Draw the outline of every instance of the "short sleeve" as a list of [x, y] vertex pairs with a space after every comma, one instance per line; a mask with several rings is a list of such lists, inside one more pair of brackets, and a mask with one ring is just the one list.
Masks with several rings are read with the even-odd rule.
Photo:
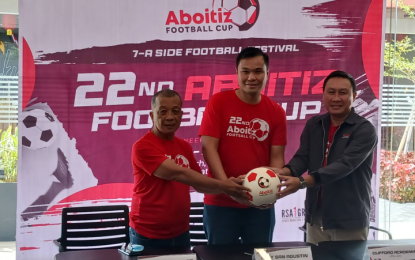
[[220, 102], [217, 97], [217, 96], [214, 95], [207, 103], [205, 110], [203, 114], [203, 117], [199, 132], [199, 136], [204, 136], [202, 135], [214, 137], [220, 139], [221, 133], [221, 122], [220, 111], [219, 106], [220, 108]]
[[134, 144], [132, 151], [132, 158], [133, 168], [138, 167], [140, 168], [150, 175], [152, 175], [157, 168], [167, 159], [169, 159], [162, 150], [154, 144], [150, 142], [146, 141], [139, 141]]
[[275, 103], [274, 108], [275, 106], [275, 121], [273, 122], [275, 126], [272, 138], [272, 145], [277, 146], [283, 146], [287, 145], [287, 127], [286, 114], [283, 108], [279, 105]]

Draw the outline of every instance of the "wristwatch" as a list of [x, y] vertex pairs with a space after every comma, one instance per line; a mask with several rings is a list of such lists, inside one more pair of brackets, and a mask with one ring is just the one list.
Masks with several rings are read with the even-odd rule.
[[302, 189], [307, 188], [307, 184], [303, 177], [301, 176], [297, 178], [301, 179], [300, 180], [299, 188]]

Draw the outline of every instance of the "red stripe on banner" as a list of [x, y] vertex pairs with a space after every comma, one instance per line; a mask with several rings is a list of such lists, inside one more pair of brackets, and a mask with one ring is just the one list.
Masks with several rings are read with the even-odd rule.
[[31, 227], [35, 227], [46, 226], [61, 225], [61, 223], [53, 223], [55, 224], [50, 223], [46, 223], [44, 224], [34, 224], [29, 226]]
[[23, 81], [22, 86], [23, 92], [22, 107], [22, 111], [24, 110], [31, 98], [33, 91], [35, 83], [35, 66], [32, 52], [24, 37], [23, 38]]
[[20, 247], [20, 251], [33, 250], [41, 249], [38, 247]]
[[379, 88], [381, 61], [382, 33], [382, 26], [378, 26], [382, 24], [383, 0], [373, 0], [370, 5], [366, 17], [363, 30], [362, 43], [362, 55], [363, 63], [368, 81], [376, 98], [379, 98]]
[[102, 201], [103, 200], [107, 200], [108, 203], [116, 203], [123, 204], [132, 202], [129, 200], [125, 200], [113, 199], [116, 198], [131, 198], [134, 184], [132, 183], [114, 183], [108, 184], [100, 185], [82, 190], [76, 193], [71, 195], [57, 203], [57, 204], [53, 206], [46, 212], [43, 214], [48, 214], [53, 213], [64, 206], [67, 207], [71, 207], [73, 202], [91, 201], [98, 200]]

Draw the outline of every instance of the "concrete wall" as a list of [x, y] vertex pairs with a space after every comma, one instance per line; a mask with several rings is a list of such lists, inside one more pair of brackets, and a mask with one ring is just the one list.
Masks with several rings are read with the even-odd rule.
[[0, 183], [0, 241], [16, 241], [16, 215], [17, 193], [17, 183]]
[[18, 14], [18, 0], [0, 0], [0, 13], [7, 13], [14, 14]]
[[387, 8], [385, 16], [386, 16], [386, 28], [385, 33], [389, 33], [406, 34], [415, 34], [415, 19], [407, 17], [405, 17], [405, 12], [401, 11], [403, 10], [398, 9], [397, 18], [398, 18], [396, 22], [395, 16], [396, 18], [396, 12], [395, 8]]

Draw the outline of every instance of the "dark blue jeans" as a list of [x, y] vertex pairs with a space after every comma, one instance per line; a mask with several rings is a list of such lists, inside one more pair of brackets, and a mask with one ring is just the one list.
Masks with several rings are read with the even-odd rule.
[[189, 247], [190, 249], [190, 238], [189, 231], [187, 231], [180, 235], [176, 237], [169, 239], [151, 239], [137, 233], [134, 229], [130, 227], [129, 230], [130, 238], [130, 242], [133, 244], [143, 245], [144, 247], [148, 246], [149, 247], [159, 247], [178, 246]]
[[239, 238], [241, 238], [243, 244], [272, 242], [273, 232], [275, 224], [275, 214], [274, 207], [265, 210], [254, 208], [236, 208], [205, 205], [203, 218], [205, 231], [208, 241], [208, 245], [231, 244], [239, 244]]

